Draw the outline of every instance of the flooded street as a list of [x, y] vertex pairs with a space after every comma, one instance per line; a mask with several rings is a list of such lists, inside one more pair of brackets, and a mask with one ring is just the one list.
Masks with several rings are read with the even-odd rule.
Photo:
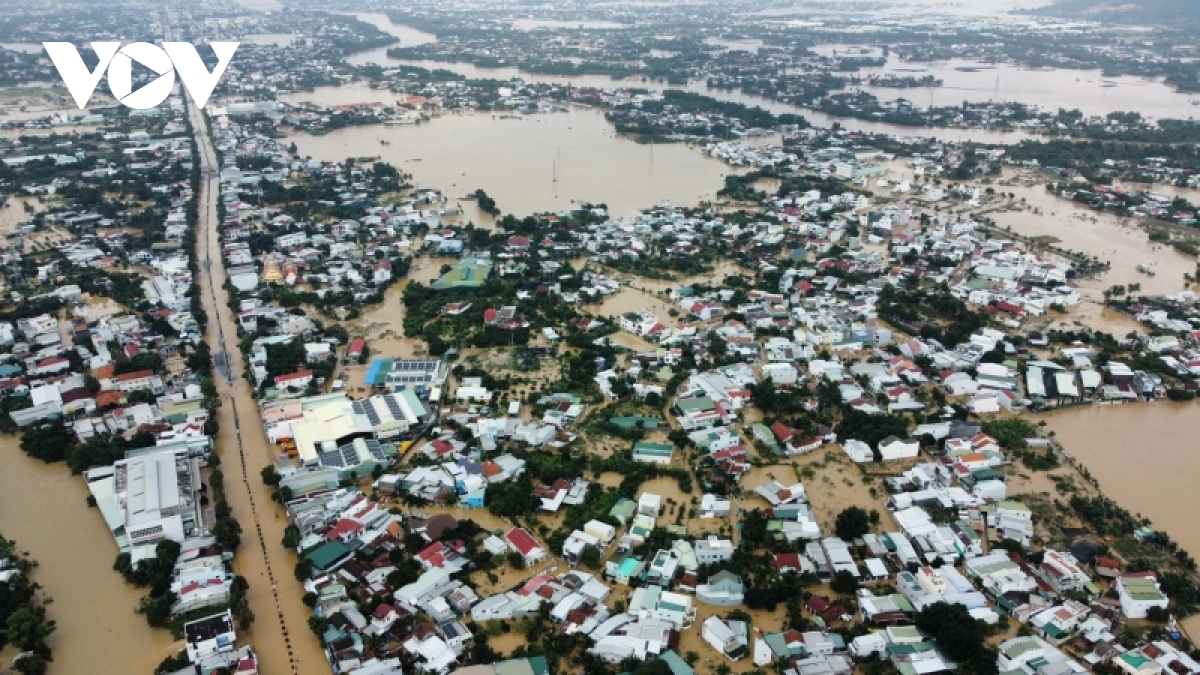
[[[215, 416], [221, 426], [215, 441], [225, 476], [227, 499], [243, 530], [242, 543], [234, 562], [234, 571], [249, 581], [248, 603], [257, 620], [251, 631], [239, 637], [253, 643], [264, 673], [322, 673], [329, 667], [323, 649], [306, 625], [311, 612], [302, 602], [303, 588], [291, 574], [297, 560], [295, 552], [281, 545], [286, 522], [281, 509], [270, 499], [271, 488], [261, 483], [260, 470], [273, 462], [273, 450], [262, 428], [257, 403], [252, 394], [251, 385], [238, 374], [231, 384], [218, 374], [215, 378], [221, 405]], [[199, 274], [201, 300], [209, 319], [206, 339], [215, 352], [227, 347], [227, 363], [245, 363], [238, 345], [236, 320], [226, 301], [218, 301], [214, 289], [223, 288], [226, 278], [219, 235], [215, 221], [218, 185], [215, 171], [202, 183], [197, 253], [212, 261], [209, 274]], [[189, 100], [189, 110], [200, 150], [202, 166], [209, 169], [216, 167], [215, 151], [206, 133], [201, 111]]]
[[[32, 576], [54, 602], [48, 607], [49, 618], [57, 622], [57, 630], [48, 640], [54, 656], [48, 675], [150, 673], [164, 659], [183, 647], [171, 639], [169, 631], [151, 628], [135, 610], [145, 591], [126, 584], [112, 566], [119, 551], [98, 510], [85, 505], [88, 493], [82, 477], [72, 475], [64, 464], [47, 464], [29, 457], [20, 450], [18, 436], [0, 435], [0, 453], [5, 467], [0, 473], [0, 495], [4, 496], [0, 513], [0, 532], [39, 562]], [[5, 657], [16, 655], [9, 650], [4, 652]]]
[[[611, 215], [624, 217], [666, 201], [690, 206], [714, 197], [727, 174], [738, 171], [681, 144], [647, 145], [617, 135], [599, 110], [574, 106], [570, 111], [505, 119], [484, 112], [473, 115], [445, 115], [426, 124], [394, 127], [348, 127], [320, 136], [302, 134], [287, 137], [280, 142], [295, 142], [300, 155], [338, 162], [349, 156], [378, 156], [413, 176], [418, 187], [442, 189], [455, 202], [478, 189], [484, 189], [502, 212], [522, 216], [537, 212], [556, 211], [584, 203], [606, 204]], [[280, 97], [284, 100], [310, 100], [330, 105], [367, 100], [388, 100], [389, 92], [339, 87]], [[560, 163], [555, 181], [555, 161]]]

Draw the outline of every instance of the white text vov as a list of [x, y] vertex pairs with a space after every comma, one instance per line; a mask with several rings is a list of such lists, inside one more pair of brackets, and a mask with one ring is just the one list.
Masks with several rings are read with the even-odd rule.
[[[85, 108], [101, 78], [107, 70], [110, 91], [118, 101], [130, 108], [145, 109], [159, 105], [171, 94], [177, 72], [184, 86], [200, 108], [204, 107], [240, 43], [236, 42], [214, 42], [209, 44], [219, 61], [210, 74], [193, 44], [181, 42], [163, 42], [161, 47], [146, 42], [134, 42], [121, 47], [121, 42], [91, 42], [91, 47], [99, 59], [95, 71], [89, 71], [74, 44], [66, 42], [44, 42], [43, 45], [79, 108]], [[132, 64], [134, 60], [158, 74], [157, 78], [136, 91], [132, 91]]]

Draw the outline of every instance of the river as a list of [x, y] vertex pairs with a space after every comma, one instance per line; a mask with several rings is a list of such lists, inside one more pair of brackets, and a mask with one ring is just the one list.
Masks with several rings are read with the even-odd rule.
[[[535, 74], [512, 67], [484, 68], [465, 63], [429, 60], [398, 59], [387, 56], [388, 49], [397, 47], [408, 48], [436, 42], [436, 35], [391, 22], [387, 15], [376, 13], [352, 13], [356, 18], [398, 38], [399, 45], [366, 50], [348, 56], [346, 61], [354, 65], [409, 66], [449, 70], [469, 78], [510, 80], [518, 77], [526, 82], [601, 88], [636, 87], [657, 91], [682, 87], [663, 82], [636, 79], [619, 81], [604, 75], [566, 76]], [[934, 136], [947, 141], [973, 141], [983, 143], [1012, 143], [1028, 137], [1024, 132], [1003, 132], [978, 129], [923, 129], [828, 115], [766, 98], [734, 91], [709, 88], [704, 80], [693, 80], [682, 88], [723, 100], [761, 107], [776, 114], [790, 113], [801, 114], [817, 126], [829, 126], [836, 122], [851, 130], [907, 137]], [[757, 41], [728, 41], [716, 40], [713, 44], [742, 49], [757, 48]]]
[[[182, 642], [174, 643], [168, 631], [150, 628], [142, 616], [134, 612], [144, 592], [125, 583], [111, 565], [119, 552], [98, 510], [86, 507], [87, 489], [81, 477], [71, 475], [64, 464], [48, 464], [29, 458], [19, 449], [19, 437], [0, 435], [0, 453], [5, 467], [0, 473], [0, 532], [39, 562], [32, 575], [54, 602], [48, 607], [49, 618], [57, 623], [57, 631], [48, 639], [55, 660], [50, 664], [49, 675], [121, 675], [150, 673], [165, 658], [182, 648]], [[14, 656], [9, 649], [4, 657]]]
[[[1013, 101], [1050, 110], [1062, 107], [1078, 108], [1087, 115], [1101, 115], [1116, 111], [1137, 111], [1148, 118], [1191, 119], [1197, 112], [1191, 96], [1176, 91], [1155, 78], [1104, 77], [1096, 70], [1030, 69], [1008, 64], [996, 65], [964, 60], [927, 63], [905, 63], [893, 54], [883, 67], [862, 69], [859, 74], [933, 75], [943, 81], [943, 87], [902, 89], [867, 87], [882, 99], [907, 98], [919, 106], [954, 106], [964, 102]], [[693, 80], [682, 88], [723, 100], [761, 107], [775, 113], [799, 113], [818, 126], [829, 126], [836, 122], [846, 129], [904, 137], [931, 136], [954, 142], [967, 140], [984, 143], [1013, 143], [1029, 136], [1021, 131], [1004, 132], [979, 129], [946, 129], [918, 128], [832, 116], [750, 94], [709, 88], [703, 80]], [[463, 63], [389, 58], [386, 47], [355, 53], [346, 60], [352, 64], [409, 65], [450, 70], [469, 77], [503, 79], [519, 78], [531, 82], [605, 88], [624, 85], [656, 90], [680, 87], [652, 81], [620, 81], [604, 76], [559, 76], [535, 74], [512, 67], [482, 68]], [[377, 13], [354, 13], [357, 18], [399, 38], [399, 47], [408, 48], [436, 42], [436, 35], [391, 22], [386, 15]], [[728, 40], [709, 38], [704, 42], [730, 49], [756, 51], [763, 43], [758, 40]], [[830, 56], [834, 48], [844, 52], [859, 49], [861, 45], [843, 44], [819, 46], [813, 50]], [[1035, 6], [1041, 2], [1010, 2], [1010, 8]], [[571, 22], [539, 22], [552, 25]]]

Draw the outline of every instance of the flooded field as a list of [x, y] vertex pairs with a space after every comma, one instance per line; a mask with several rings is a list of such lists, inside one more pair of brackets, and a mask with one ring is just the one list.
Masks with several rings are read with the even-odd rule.
[[[518, 215], [566, 209], [582, 203], [606, 204], [611, 215], [626, 217], [665, 201], [688, 205], [710, 198], [723, 184], [724, 176], [736, 170], [680, 144], [646, 146], [617, 135], [598, 110], [574, 107], [568, 112], [505, 119], [490, 114], [446, 115], [423, 125], [392, 127], [379, 126], [344, 128], [322, 136], [292, 135], [281, 142], [295, 142], [301, 155], [339, 162], [349, 156], [378, 156], [413, 176], [420, 187], [442, 189], [453, 201], [465, 204], [464, 197], [483, 188], [503, 212]], [[280, 97], [286, 100], [308, 100], [330, 105], [367, 100], [387, 100], [389, 93], [339, 87]]]
[[1099, 481], [1102, 491], [1133, 513], [1140, 513], [1153, 521], [1156, 528], [1165, 530], [1185, 548], [1194, 554], [1200, 551], [1200, 532], [1194, 526], [1194, 514], [1200, 511], [1200, 494], [1194, 487], [1200, 479], [1200, 467], [1193, 454], [1195, 446], [1184, 440], [1200, 436], [1200, 418], [1194, 405], [1160, 402], [1076, 408], [1045, 415], [1049, 429], [1055, 432], [1065, 451], [1080, 460]]
[[0, 495], [4, 496], [0, 514], [0, 534], [14, 541], [40, 563], [32, 575], [54, 602], [48, 608], [49, 618], [57, 622], [57, 630], [48, 641], [55, 654], [48, 675], [71, 675], [82, 672], [97, 675], [123, 675], [152, 672], [157, 664], [183, 647], [172, 640], [169, 631], [150, 628], [135, 610], [143, 591], [125, 584], [111, 566], [119, 551], [98, 510], [86, 507], [87, 490], [81, 477], [71, 475], [64, 464], [44, 464], [25, 455], [20, 449], [18, 436], [0, 436], [0, 451], [5, 467], [0, 473]]
[[[920, 106], [957, 106], [964, 102], [1013, 101], [1053, 111], [1060, 107], [1077, 108], [1087, 115], [1104, 115], [1115, 111], [1134, 110], [1149, 118], [1189, 119], [1197, 114], [1191, 97], [1155, 79], [1126, 76], [1103, 76], [1099, 70], [1034, 69], [1007, 64], [991, 64], [959, 59], [930, 63], [914, 63], [903, 61], [893, 54], [883, 67], [859, 69], [855, 74], [860, 76], [885, 75], [920, 77], [932, 76], [943, 81], [941, 87], [924, 87], [899, 90], [880, 87], [865, 87], [877, 96], [887, 99], [903, 97]], [[868, 53], [863, 56], [879, 56]]]
[[27, 197], [11, 196], [3, 200], [3, 204], [0, 208], [0, 236], [16, 233], [22, 225], [26, 224], [35, 213], [41, 211], [45, 208], [36, 197]]

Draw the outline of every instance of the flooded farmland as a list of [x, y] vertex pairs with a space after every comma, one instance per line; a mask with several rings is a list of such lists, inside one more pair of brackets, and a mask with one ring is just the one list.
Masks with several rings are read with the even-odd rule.
[[[617, 135], [598, 110], [576, 107], [566, 112], [511, 118], [481, 113], [473, 115], [445, 115], [426, 124], [394, 127], [351, 127], [320, 136], [302, 134], [289, 137], [285, 142], [295, 142], [300, 155], [338, 162], [349, 156], [376, 156], [413, 175], [417, 186], [442, 189], [453, 201], [461, 203], [475, 190], [484, 189], [502, 212], [520, 215], [566, 209], [582, 203], [606, 204], [613, 216], [629, 216], [662, 202], [690, 205], [712, 198], [723, 184], [724, 176], [736, 170], [680, 144], [645, 145]], [[286, 100], [310, 100], [329, 105], [367, 100], [383, 100], [389, 93], [364, 89], [348, 93], [345, 86], [289, 96]]]

